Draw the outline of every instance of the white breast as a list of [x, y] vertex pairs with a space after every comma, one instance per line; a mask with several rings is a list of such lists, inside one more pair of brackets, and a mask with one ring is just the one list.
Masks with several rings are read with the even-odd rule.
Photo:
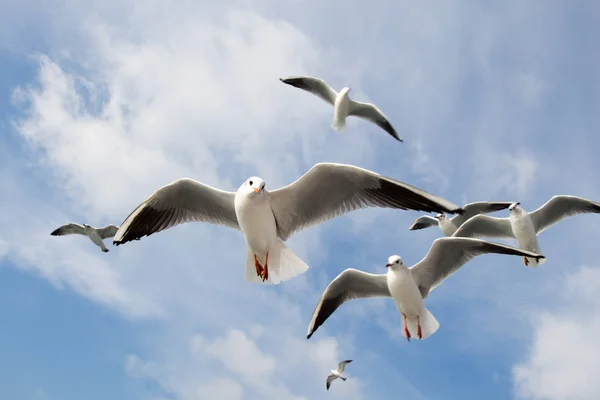
[[511, 227], [514, 235], [521, 249], [531, 251], [536, 251], [539, 249], [537, 237], [533, 223], [528, 213], [523, 213], [520, 215], [510, 217]]
[[257, 195], [252, 199], [245, 198], [241, 196], [236, 196], [235, 203], [235, 208], [238, 222], [248, 245], [255, 254], [262, 256], [273, 247], [277, 239], [276, 224], [274, 216], [271, 208], [269, 195], [268, 191], [261, 194]]
[[347, 117], [349, 108], [349, 97], [345, 94], [339, 93], [336, 97], [334, 104], [334, 121], [343, 121]]
[[442, 232], [445, 236], [449, 237], [453, 235], [457, 229], [457, 228], [451, 220], [442, 220], [444, 221], [439, 221], [439, 225]]
[[407, 316], [417, 316], [421, 314], [424, 309], [423, 299], [418, 287], [411, 277], [410, 270], [406, 268], [399, 268], [395, 270], [390, 269], [387, 274], [387, 281], [390, 292], [395, 301], [399, 311]]

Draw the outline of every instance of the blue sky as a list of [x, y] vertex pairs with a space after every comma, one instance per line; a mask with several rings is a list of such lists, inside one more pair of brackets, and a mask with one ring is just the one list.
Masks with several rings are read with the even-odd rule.
[[[0, 199], [0, 390], [1, 399], [137, 399], [160, 400], [225, 399], [499, 399], [594, 399], [600, 388], [594, 373], [600, 366], [600, 301], [600, 269], [596, 255], [597, 226], [577, 216], [543, 233], [540, 244], [549, 261], [538, 269], [526, 269], [518, 259], [496, 256], [480, 257], [446, 281], [426, 301], [440, 323], [440, 330], [428, 340], [407, 342], [400, 334], [401, 319], [391, 302], [377, 299], [345, 303], [309, 341], [304, 338], [311, 313], [327, 283], [347, 267], [383, 272], [388, 256], [398, 253], [411, 265], [423, 257], [440, 230], [407, 231], [419, 213], [384, 210], [361, 210], [294, 235], [287, 244], [312, 267], [306, 274], [278, 286], [251, 285], [243, 281], [244, 241], [238, 231], [191, 223], [103, 253], [83, 238], [51, 238], [50, 231], [69, 221], [100, 225], [120, 222], [155, 189], [184, 175], [231, 191], [252, 174], [262, 176], [271, 190], [294, 180], [318, 161], [351, 163], [409, 183], [459, 203], [482, 200], [520, 201], [530, 211], [555, 194], [571, 194], [600, 200], [596, 176], [600, 101], [599, 8], [597, 2], [511, 1], [486, 5], [463, 1], [298, 2], [292, 1], [176, 2], [169, 6], [150, 0], [0, 4], [0, 182], [4, 189]], [[347, 132], [339, 135], [330, 129], [331, 110], [318, 99], [280, 83], [278, 77], [299, 74], [319, 75], [336, 87], [351, 86], [354, 99], [373, 101], [386, 113], [405, 142], [399, 145], [375, 126], [349, 119]], [[326, 372], [346, 357], [356, 360], [347, 369], [348, 380], [324, 391]]]

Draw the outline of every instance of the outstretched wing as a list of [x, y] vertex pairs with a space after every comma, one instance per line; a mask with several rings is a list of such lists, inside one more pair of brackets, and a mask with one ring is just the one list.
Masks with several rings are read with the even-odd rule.
[[85, 230], [83, 226], [75, 223], [69, 223], [58, 228], [52, 232], [51, 233], [52, 236], [60, 236], [73, 234], [86, 235]]
[[271, 192], [271, 200], [280, 238], [285, 241], [295, 232], [351, 211], [369, 207], [376, 207], [433, 212], [461, 213], [462, 209], [446, 200], [409, 185], [361, 168], [349, 165], [332, 163], [318, 163], [296, 181], [289, 185]]
[[600, 213], [600, 204], [580, 197], [564, 195], [559, 195], [553, 197], [538, 209], [529, 214], [534, 225], [537, 235], [563, 219], [577, 214], [588, 213]]

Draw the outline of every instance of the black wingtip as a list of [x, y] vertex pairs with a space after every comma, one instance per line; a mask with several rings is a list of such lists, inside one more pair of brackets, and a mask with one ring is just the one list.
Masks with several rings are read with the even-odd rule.
[[450, 211], [454, 214], [458, 214], [461, 215], [465, 212], [463, 208], [457, 208], [457, 209]]
[[313, 333], [311, 333], [307, 335], [306, 339], [310, 339]]

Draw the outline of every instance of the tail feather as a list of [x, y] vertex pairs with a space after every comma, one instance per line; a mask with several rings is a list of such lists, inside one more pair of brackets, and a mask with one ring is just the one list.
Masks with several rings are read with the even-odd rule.
[[334, 119], [332, 122], [332, 128], [337, 131], [343, 131], [346, 127], [346, 123], [345, 119], [341, 119], [335, 118]]
[[407, 327], [410, 333], [412, 338], [418, 339], [418, 322], [421, 326], [422, 339], [425, 339], [435, 333], [439, 328], [439, 323], [429, 310], [425, 308], [418, 319], [415, 317], [407, 317]]
[[[309, 268], [296, 254], [285, 245], [282, 241], [278, 240], [277, 244], [269, 253], [269, 260], [268, 264], [269, 274], [269, 279], [263, 283], [279, 284], [280, 282], [288, 280], [307, 271]], [[254, 263], [254, 255], [248, 248], [246, 260], [246, 280], [250, 282], [261, 283], [262, 279], [257, 275]]]

